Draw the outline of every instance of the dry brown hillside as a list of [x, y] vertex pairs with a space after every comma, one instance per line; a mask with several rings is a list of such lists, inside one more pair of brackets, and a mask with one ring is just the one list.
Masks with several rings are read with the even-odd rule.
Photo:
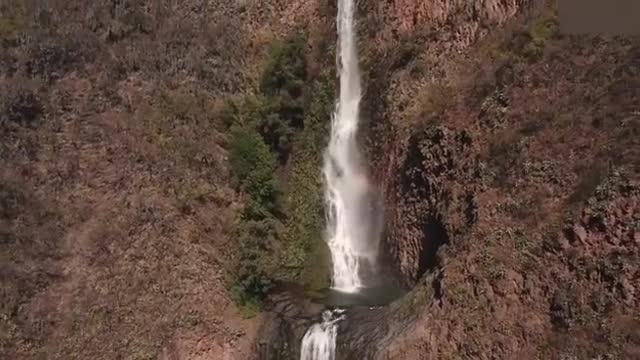
[[0, 306], [0, 357], [8, 359], [122, 359], [248, 358], [257, 317], [246, 321], [229, 297], [223, 266], [234, 240], [230, 235], [240, 197], [230, 185], [225, 132], [220, 113], [226, 98], [251, 91], [264, 64], [268, 44], [292, 31], [295, 24], [313, 29], [313, 22], [298, 19], [303, 14], [317, 12], [315, 3], [286, 6], [285, 2], [171, 1], [4, 1], [0, 3]]

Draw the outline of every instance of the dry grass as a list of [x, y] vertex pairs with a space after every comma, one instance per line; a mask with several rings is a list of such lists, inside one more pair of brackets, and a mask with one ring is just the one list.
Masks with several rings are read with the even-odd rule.
[[[215, 336], [206, 350], [216, 358], [225, 347], [233, 347], [240, 358], [248, 354], [253, 323], [244, 321], [229, 298], [222, 278], [227, 249], [233, 244], [229, 235], [238, 197], [230, 187], [221, 114], [222, 93], [237, 89], [245, 81], [228, 68], [238, 68], [237, 56], [220, 62], [201, 60], [225, 54], [204, 54], [205, 43], [225, 37], [194, 25], [192, 10], [187, 2], [169, 10], [161, 0], [154, 9], [138, 6], [143, 3], [124, 1], [111, 13], [105, 1], [72, 5], [54, 1], [46, 11], [51, 20], [50, 29], [33, 27], [34, 12], [20, 13], [22, 21], [6, 20], [4, 9], [0, 18], [0, 87], [2, 91], [0, 133], [0, 259], [1, 296], [0, 333], [0, 357], [13, 359], [46, 357], [52, 359], [83, 358], [156, 358], [176, 341], [190, 341], [190, 336]], [[227, 4], [206, 15], [220, 18]], [[244, 40], [238, 38], [229, 52], [240, 50]], [[12, 42], [8, 37], [20, 37], [34, 41]]]

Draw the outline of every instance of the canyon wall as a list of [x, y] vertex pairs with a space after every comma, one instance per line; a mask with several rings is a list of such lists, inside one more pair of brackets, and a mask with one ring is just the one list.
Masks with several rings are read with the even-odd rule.
[[[412, 290], [403, 298], [383, 309], [354, 309], [340, 329], [338, 356], [343, 359], [640, 358], [638, 283], [640, 279], [639, 171], [640, 45], [637, 38], [560, 36], [552, 4], [531, 0], [358, 1], [358, 29], [364, 85], [362, 140], [374, 180], [386, 200], [385, 254], [403, 284]], [[13, 7], [0, 6], [0, 255], [0, 333], [0, 356], [17, 360], [37, 357], [201, 359], [296, 358], [300, 337], [319, 309], [277, 295], [264, 304], [267, 311], [249, 320], [233, 300], [225, 280], [225, 263], [230, 249], [239, 246], [231, 227], [244, 201], [231, 181], [224, 116], [224, 101], [255, 93], [272, 44], [303, 30], [307, 33], [305, 52], [308, 74], [334, 73], [336, 3], [332, 0], [216, 1], [102, 1], [52, 1], [47, 9], [34, 2], [15, 2]]]
[[[637, 217], [640, 210], [638, 188], [638, 39], [560, 35], [553, 3], [507, 1], [422, 3], [421, 2], [360, 3], [363, 62], [367, 70], [365, 108], [367, 114], [369, 155], [377, 183], [386, 196], [387, 254], [404, 284], [414, 288], [409, 295], [373, 317], [362, 316], [360, 326], [354, 319], [346, 325], [341, 349], [344, 358], [417, 359], [468, 358], [580, 358], [591, 357], [632, 358], [639, 355], [636, 287], [639, 251]], [[374, 349], [364, 346], [370, 337], [379, 345]]]
[[[388, 249], [406, 284], [414, 283], [428, 265], [431, 249], [422, 246], [422, 239], [427, 231], [437, 244], [446, 241], [447, 233], [459, 233], [473, 215], [474, 183], [469, 177], [476, 172], [469, 160], [453, 159], [457, 157], [474, 157], [474, 144], [466, 133], [455, 134], [446, 130], [433, 138], [437, 144], [425, 145], [442, 149], [427, 160], [429, 169], [435, 172], [428, 182], [410, 184], [416, 180], [410, 163], [419, 161], [421, 141], [418, 128], [439, 114], [456, 94], [453, 88], [473, 76], [473, 60], [464, 62], [472, 56], [469, 47], [491, 34], [495, 39], [503, 32], [503, 28], [539, 8], [539, 4], [532, 1], [491, 1], [475, 2], [453, 1], [426, 2], [414, 1], [397, 1], [382, 3], [361, 3], [361, 36], [363, 57], [367, 68], [365, 110], [370, 131], [372, 168], [377, 170], [375, 175], [386, 195], [388, 240]], [[466, 161], [465, 175], [459, 172], [462, 166], [453, 162]], [[454, 214], [463, 214], [467, 210], [467, 219], [453, 219]], [[491, 60], [476, 58], [477, 63]], [[456, 136], [460, 146], [453, 146]], [[424, 192], [417, 199], [415, 191]], [[448, 215], [449, 207], [456, 208]], [[445, 206], [444, 198], [450, 198]]]

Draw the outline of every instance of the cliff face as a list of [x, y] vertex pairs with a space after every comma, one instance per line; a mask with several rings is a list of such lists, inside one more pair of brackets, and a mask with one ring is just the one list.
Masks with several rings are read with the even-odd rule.
[[[364, 109], [373, 141], [370, 147], [374, 174], [386, 195], [388, 238], [388, 248], [406, 284], [414, 283], [423, 272], [436, 246], [423, 246], [421, 239], [427, 234], [435, 239], [430, 243], [439, 244], [447, 241], [448, 234], [458, 233], [474, 219], [474, 177], [478, 176], [477, 164], [472, 164], [478, 148], [467, 132], [439, 130], [438, 134], [421, 134], [422, 125], [431, 121], [450, 104], [452, 98], [458, 94], [452, 88], [470, 80], [474, 75], [468, 67], [474, 66], [473, 61], [463, 62], [470, 56], [469, 47], [487, 36], [492, 29], [494, 38], [500, 33], [502, 26], [535, 9], [535, 4], [529, 1], [510, 1], [466, 2], [446, 1], [430, 3], [398, 1], [361, 5], [362, 20], [361, 29], [367, 88]], [[416, 179], [423, 173], [433, 173], [428, 179]], [[424, 161], [428, 169], [415, 168]], [[425, 145], [437, 153], [430, 154]]]
[[[368, 70], [365, 109], [368, 118], [371, 167], [386, 198], [387, 247], [394, 266], [405, 284], [416, 287], [406, 298], [389, 307], [383, 316], [386, 330], [378, 330], [364, 318], [362, 328], [351, 322], [346, 326], [343, 350], [348, 358], [423, 359], [460, 358], [633, 358], [639, 355], [637, 289], [639, 248], [637, 222], [640, 206], [638, 196], [638, 40], [559, 36], [553, 12], [535, 2], [488, 2], [475, 6], [452, 2], [424, 4], [394, 2], [361, 5], [364, 61]], [[368, 336], [383, 344], [374, 350], [364, 346], [350, 348], [348, 342], [365, 344]]]

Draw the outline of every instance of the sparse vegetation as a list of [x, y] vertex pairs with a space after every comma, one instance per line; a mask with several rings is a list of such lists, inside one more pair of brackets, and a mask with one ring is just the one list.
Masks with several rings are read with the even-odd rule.
[[597, 162], [586, 167], [577, 168], [579, 179], [577, 186], [568, 198], [569, 203], [578, 203], [583, 202], [593, 195], [594, 195], [596, 188], [603, 182], [607, 175], [609, 168], [607, 163]]
[[419, 118], [422, 119], [430, 119], [433, 121], [440, 113], [446, 109], [448, 105], [452, 104], [455, 95], [452, 88], [441, 85], [432, 85], [424, 90], [417, 101], [417, 107], [416, 111]]
[[495, 141], [490, 144], [488, 156], [488, 161], [494, 174], [493, 179], [499, 186], [506, 186], [509, 182], [510, 176], [513, 175], [518, 165], [518, 160], [521, 156], [522, 150], [518, 137], [508, 132], [504, 132], [496, 137]]
[[32, 125], [41, 115], [43, 111], [43, 106], [36, 91], [28, 86], [16, 82], [0, 88], [0, 123], [7, 122], [16, 123], [22, 125]]
[[497, 50], [496, 56], [499, 61], [505, 61], [509, 62], [520, 61], [533, 62], [539, 60], [543, 54], [548, 41], [558, 35], [559, 28], [556, 11], [551, 5], [548, 5], [541, 17], [535, 20], [528, 28], [523, 31], [516, 33], [510, 41]]

